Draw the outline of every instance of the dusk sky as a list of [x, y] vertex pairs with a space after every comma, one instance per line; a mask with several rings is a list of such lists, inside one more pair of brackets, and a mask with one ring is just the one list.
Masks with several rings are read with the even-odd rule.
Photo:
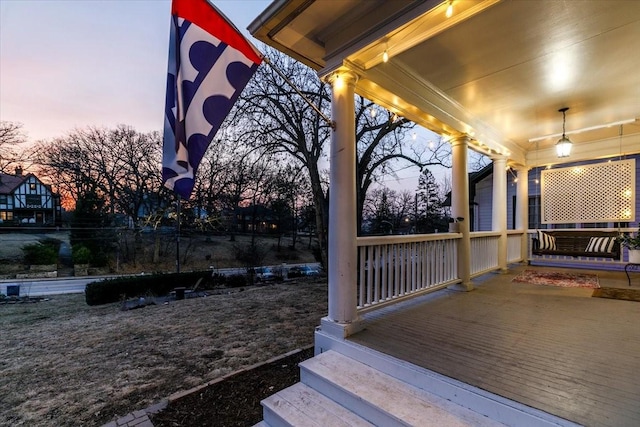
[[[29, 141], [59, 137], [76, 128], [95, 126], [115, 127], [119, 124], [131, 125], [140, 132], [162, 131], [167, 65], [171, 0], [0, 0], [0, 121], [22, 122]], [[270, 4], [270, 0], [214, 0], [214, 4], [249, 38], [246, 26]]]
[[[22, 123], [29, 142], [65, 136], [76, 128], [82, 129], [91, 126], [115, 127], [120, 124], [129, 125], [141, 132], [162, 131], [165, 97], [171, 0], [0, 0], [0, 120]], [[245, 28], [270, 4], [271, 0], [212, 0], [214, 4], [252, 41], [257, 44]], [[392, 187], [416, 187], [419, 172], [415, 167], [399, 173], [399, 178], [388, 177], [384, 180]], [[436, 138], [432, 133], [419, 131], [419, 137], [425, 143]]]

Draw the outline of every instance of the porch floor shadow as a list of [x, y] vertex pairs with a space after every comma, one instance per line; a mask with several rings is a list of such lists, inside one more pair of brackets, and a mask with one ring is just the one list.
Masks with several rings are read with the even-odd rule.
[[[526, 268], [518, 265], [505, 274], [493, 273], [478, 281], [472, 292], [445, 290], [391, 307], [365, 314], [365, 329], [347, 339], [372, 349], [480, 388], [490, 392], [586, 426], [640, 426], [640, 303], [591, 297], [593, 289], [532, 285], [512, 282], [513, 277]], [[627, 279], [623, 272], [552, 269], [558, 271], [598, 274], [601, 287], [627, 287]], [[552, 270], [527, 265], [527, 269]], [[631, 288], [640, 288], [640, 283], [634, 283]]]

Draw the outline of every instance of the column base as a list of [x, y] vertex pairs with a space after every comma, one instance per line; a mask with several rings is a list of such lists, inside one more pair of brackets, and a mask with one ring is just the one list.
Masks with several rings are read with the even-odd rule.
[[321, 318], [321, 324], [319, 328], [323, 332], [336, 338], [343, 339], [358, 332], [362, 330], [364, 326], [362, 320], [358, 319], [350, 323], [339, 323], [334, 321], [327, 317]]
[[468, 292], [474, 290], [474, 285], [471, 283], [459, 283], [449, 286], [449, 289], [462, 292]]

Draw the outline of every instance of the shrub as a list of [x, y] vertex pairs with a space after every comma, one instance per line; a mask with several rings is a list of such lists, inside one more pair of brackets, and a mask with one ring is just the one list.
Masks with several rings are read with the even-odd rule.
[[231, 275], [227, 277], [226, 283], [228, 287], [240, 287], [245, 286], [247, 282], [246, 277], [246, 276], [241, 274], [237, 274], [235, 275]]
[[92, 256], [91, 252], [86, 246], [82, 245], [75, 245], [73, 248], [73, 254], [72, 256], [74, 264], [89, 264]]
[[117, 302], [124, 298], [131, 298], [143, 296], [163, 296], [169, 294], [175, 287], [192, 287], [199, 279], [203, 279], [201, 283], [202, 287], [208, 285], [211, 279], [211, 273], [208, 271], [196, 272], [164, 274], [160, 274], [140, 276], [121, 277], [88, 283], [85, 288], [85, 299], [88, 305], [97, 305]]
[[22, 249], [25, 254], [24, 259], [26, 264], [39, 265], [56, 264], [58, 259], [58, 248], [51, 243], [48, 242], [44, 244], [40, 243], [36, 243], [23, 246]]
[[227, 278], [224, 274], [218, 273], [213, 273], [210, 280], [210, 284], [212, 287], [219, 286], [223, 286], [226, 284]]

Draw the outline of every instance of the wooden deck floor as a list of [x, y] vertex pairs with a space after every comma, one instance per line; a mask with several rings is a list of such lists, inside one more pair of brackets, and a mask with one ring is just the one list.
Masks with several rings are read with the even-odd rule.
[[[640, 426], [640, 303], [591, 297], [592, 289], [528, 285], [510, 281], [523, 267], [518, 267], [505, 274], [491, 274], [489, 279], [479, 283], [474, 291], [466, 293], [444, 290], [421, 301], [408, 302], [403, 309], [385, 309], [367, 316], [366, 329], [350, 337], [352, 341], [535, 408], [587, 426]], [[601, 286], [628, 287], [625, 273], [594, 271], [599, 277]], [[632, 287], [640, 289], [640, 281], [635, 278]]]

